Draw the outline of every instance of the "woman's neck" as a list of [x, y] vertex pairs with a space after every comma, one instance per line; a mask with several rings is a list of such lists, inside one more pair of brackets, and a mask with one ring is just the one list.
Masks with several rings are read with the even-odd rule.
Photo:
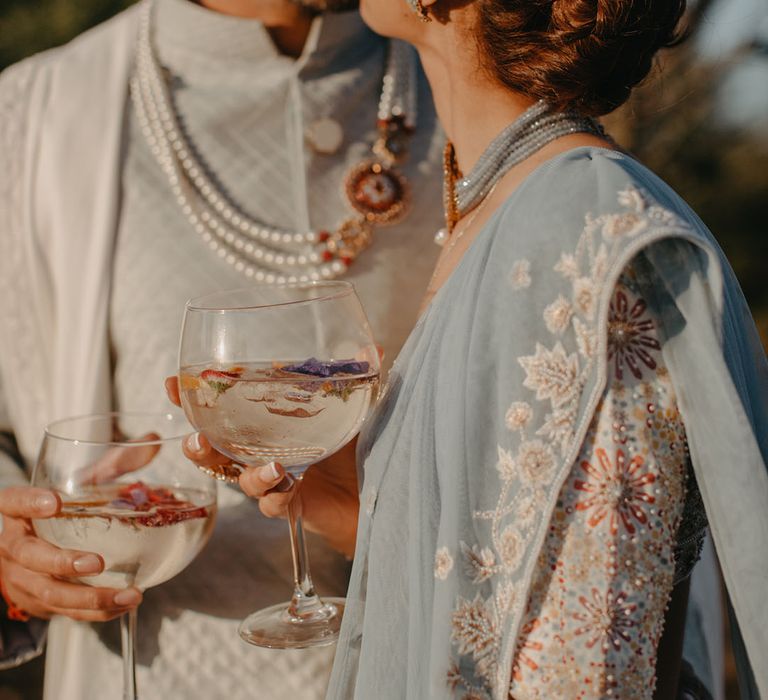
[[299, 57], [304, 49], [312, 24], [312, 15], [298, 5], [287, 0], [192, 0], [213, 11], [232, 16], [259, 20], [263, 23], [279, 52], [290, 57]]
[[[492, 140], [508, 125], [534, 103], [532, 99], [517, 95], [495, 82], [487, 75], [474, 54], [440, 50], [426, 46], [419, 48], [420, 57], [431, 86], [438, 115], [443, 126], [456, 151], [457, 162], [465, 173], [473, 167]], [[468, 43], [466, 37], [457, 36], [449, 41], [455, 46]]]

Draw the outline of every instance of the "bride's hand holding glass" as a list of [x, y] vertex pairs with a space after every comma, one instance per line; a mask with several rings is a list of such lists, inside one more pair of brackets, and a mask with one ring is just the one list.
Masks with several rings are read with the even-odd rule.
[[[355, 452], [355, 440], [332, 456], [319, 463], [304, 476], [300, 491], [294, 488], [294, 482], [278, 462], [254, 467], [237, 465], [242, 472], [239, 477], [239, 485], [248, 496], [259, 500], [259, 506], [264, 515], [271, 518], [287, 518], [289, 505], [295, 496], [300, 493], [303, 517], [306, 529], [323, 536], [330, 545], [347, 556], [354, 554], [359, 500]], [[225, 466], [233, 464], [230, 458], [214, 449], [203, 434], [198, 433], [186, 439], [183, 445], [185, 456], [200, 467]], [[177, 376], [166, 379], [166, 390], [169, 398], [175, 405], [180, 406], [180, 400]]]
[[[309, 570], [303, 506], [310, 503], [329, 512], [322, 499], [301, 497], [303, 478], [320, 470], [311, 467], [335, 454], [357, 434], [374, 399], [379, 380], [380, 360], [366, 315], [351, 284], [337, 280], [278, 285], [255, 285], [249, 288], [216, 293], [187, 302], [180, 341], [178, 389], [183, 407], [191, 423], [216, 449], [234, 461], [228, 465], [215, 461], [201, 467], [210, 475], [224, 481], [237, 482], [243, 472], [242, 464], [255, 469], [267, 467], [244, 481], [251, 491], [262, 495], [267, 511], [287, 505], [294, 574], [292, 600], [252, 613], [239, 627], [241, 637], [252, 644], [273, 648], [304, 648], [335, 643], [345, 603], [342, 598], [319, 598]], [[274, 491], [290, 487], [299, 495], [270, 498]], [[336, 486], [325, 489], [331, 499], [350, 490]], [[318, 487], [337, 480], [334, 476], [316, 475]], [[273, 483], [257, 475], [274, 476]]]

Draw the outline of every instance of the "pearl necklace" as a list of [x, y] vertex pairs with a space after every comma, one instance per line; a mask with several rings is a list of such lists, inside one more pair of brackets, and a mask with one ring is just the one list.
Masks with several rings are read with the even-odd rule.
[[371, 158], [352, 169], [345, 178], [344, 189], [352, 212], [333, 232], [324, 230], [297, 232], [267, 225], [248, 216], [222, 192], [201, 162], [180, 126], [168, 82], [152, 45], [153, 1], [147, 0], [142, 9], [137, 43], [136, 70], [130, 82], [131, 96], [138, 124], [156, 160], [166, 176], [179, 207], [191, 226], [212, 250], [243, 274], [260, 282], [280, 284], [334, 278], [345, 272], [359, 254], [370, 244], [375, 227], [399, 222], [408, 213], [410, 195], [409, 184], [396, 166], [407, 158], [409, 140], [416, 126], [417, 70], [414, 51], [402, 42], [390, 41], [377, 116], [378, 137], [373, 145]]
[[509, 170], [529, 157], [554, 140], [567, 134], [582, 133], [604, 136], [603, 128], [593, 119], [569, 112], [557, 113], [544, 101], [539, 101], [527, 110], [499, 134], [483, 153], [467, 177], [461, 174], [456, 163], [453, 145], [449, 142], [446, 146], [444, 157], [444, 204], [446, 215], [446, 228], [440, 230], [435, 236], [435, 242], [442, 246], [449, 240], [456, 224], [485, 200], [492, 189]]

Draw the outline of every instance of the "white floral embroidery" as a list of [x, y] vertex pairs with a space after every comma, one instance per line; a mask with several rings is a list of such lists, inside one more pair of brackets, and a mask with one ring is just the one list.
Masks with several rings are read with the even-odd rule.
[[600, 280], [604, 278], [607, 272], [609, 254], [607, 246], [603, 243], [599, 248], [593, 259], [590, 269], [590, 275], [595, 280]]
[[564, 252], [561, 256], [559, 261], [553, 269], [567, 279], [573, 280], [579, 275], [579, 266], [575, 256]]
[[579, 318], [573, 318], [573, 324], [576, 336], [577, 346], [580, 353], [585, 359], [590, 360], [594, 359], [597, 349], [597, 336], [594, 329], [586, 325]]
[[563, 457], [567, 451], [573, 437], [574, 431], [574, 425], [576, 418], [576, 403], [575, 401], [566, 407], [558, 409], [547, 415], [544, 424], [536, 431], [536, 435], [543, 437], [560, 446]]
[[488, 579], [496, 572], [496, 559], [493, 551], [488, 548], [481, 548], [476, 545], [471, 547], [462, 541], [460, 544], [467, 574], [472, 580], [476, 584]]
[[518, 361], [525, 370], [527, 375], [523, 384], [526, 388], [536, 391], [536, 398], [540, 401], [549, 399], [555, 408], [567, 403], [572, 399], [579, 388], [576, 381], [579, 375], [579, 362], [576, 354], [567, 355], [562, 344], [558, 342], [552, 350], [548, 350], [541, 344], [537, 342], [535, 355], [518, 358]]
[[529, 260], [523, 259], [515, 262], [510, 273], [510, 283], [513, 289], [517, 290], [529, 287], [531, 283], [530, 268], [531, 266]]
[[573, 307], [570, 301], [560, 294], [557, 299], [544, 310], [544, 320], [549, 331], [554, 334], [561, 335], [568, 327], [573, 314]]
[[520, 430], [526, 427], [532, 418], [532, 410], [529, 404], [525, 402], [514, 402], [509, 408], [505, 416], [505, 421], [508, 428], [513, 431]]
[[667, 226], [673, 224], [677, 220], [677, 216], [672, 212], [659, 206], [652, 206], [648, 208], [647, 213], [648, 219], [657, 225], [662, 225]]
[[520, 527], [527, 528], [534, 522], [537, 512], [537, 501], [531, 492], [527, 492], [524, 496], [522, 496], [516, 507], [516, 519]]
[[500, 446], [498, 446], [498, 460], [496, 467], [503, 481], [508, 481], [516, 477], [517, 471], [516, 465], [511, 453]]
[[532, 482], [541, 481], [547, 481], [550, 477], [553, 470], [556, 465], [554, 455], [549, 447], [539, 440], [531, 440], [521, 444], [516, 461], [524, 475]]
[[434, 576], [441, 580], [446, 580], [453, 567], [454, 562], [449, 550], [447, 547], [441, 547], [436, 551], [435, 555]]
[[574, 306], [579, 313], [591, 321], [594, 316], [597, 299], [595, 284], [593, 279], [589, 277], [580, 277], [574, 280], [573, 285]]
[[645, 230], [648, 226], [648, 221], [636, 213], [633, 212], [629, 213], [610, 215], [604, 217], [602, 229], [602, 235], [608, 241], [625, 236], [634, 236]]
[[514, 601], [516, 597], [516, 591], [514, 585], [501, 583], [497, 588], [495, 600], [496, 600], [496, 610], [503, 611], [507, 610]]
[[506, 569], [513, 570], [517, 569], [522, 562], [524, 551], [523, 539], [518, 531], [514, 528], [510, 526], [505, 529], [501, 534], [500, 539], [500, 553], [503, 565]]
[[459, 598], [457, 608], [452, 615], [452, 639], [457, 642], [460, 654], [471, 654], [476, 662], [496, 656], [498, 639], [495, 610], [478, 594], [472, 601]]
[[630, 209], [637, 213], [641, 213], [645, 211], [647, 204], [646, 199], [640, 190], [633, 186], [629, 186], [627, 189], [623, 190], [618, 193], [618, 201], [620, 205], [625, 208]]

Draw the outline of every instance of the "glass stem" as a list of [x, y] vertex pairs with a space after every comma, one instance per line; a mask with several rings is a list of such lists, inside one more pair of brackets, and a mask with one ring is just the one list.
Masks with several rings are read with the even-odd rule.
[[137, 610], [135, 607], [120, 617], [121, 639], [123, 667], [123, 700], [137, 700], [135, 664]]
[[310, 572], [306, 540], [302, 519], [302, 508], [299, 490], [302, 485], [303, 475], [294, 476], [295, 482], [294, 488], [296, 492], [289, 505], [288, 512], [294, 576], [294, 592], [288, 610], [289, 615], [294, 618], [308, 619], [313, 617], [323, 609], [323, 603], [315, 591]]

